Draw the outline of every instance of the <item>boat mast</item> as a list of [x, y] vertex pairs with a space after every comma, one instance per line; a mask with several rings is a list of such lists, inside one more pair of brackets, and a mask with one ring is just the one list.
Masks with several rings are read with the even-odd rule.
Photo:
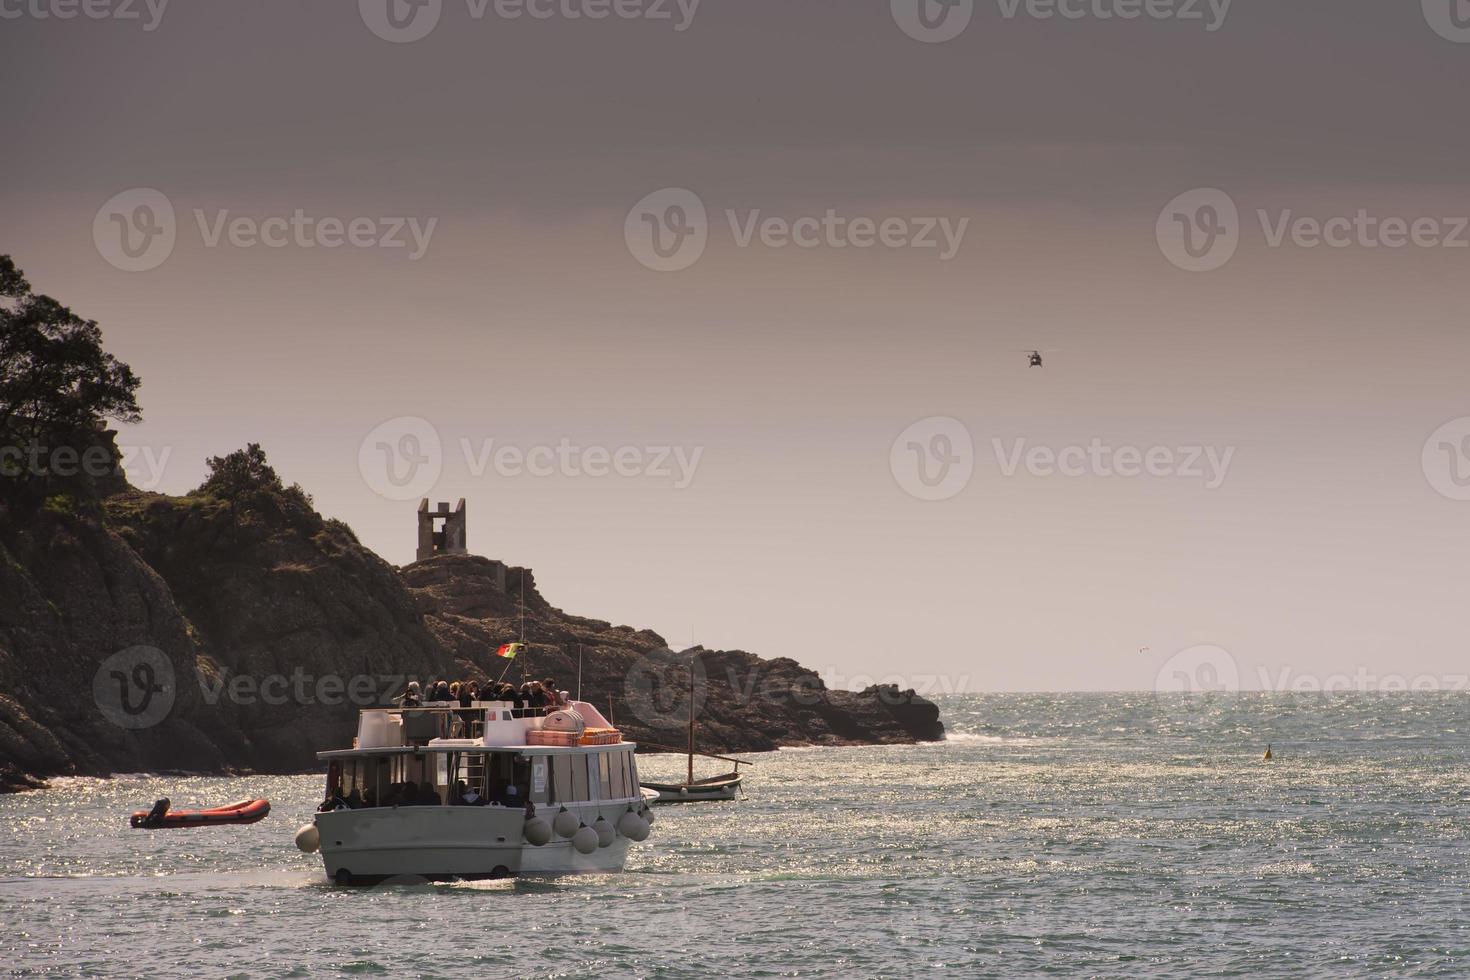
[[687, 783], [693, 784], [693, 764], [695, 741], [694, 699], [695, 687], [695, 661], [697, 653], [691, 658], [689, 670], [689, 692], [687, 749], [688, 753]]

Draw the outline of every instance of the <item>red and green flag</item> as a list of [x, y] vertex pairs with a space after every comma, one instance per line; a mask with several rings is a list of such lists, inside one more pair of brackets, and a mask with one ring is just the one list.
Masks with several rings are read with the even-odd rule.
[[524, 650], [524, 643], [515, 642], [502, 645], [497, 651], [497, 656], [506, 659], [512, 659]]

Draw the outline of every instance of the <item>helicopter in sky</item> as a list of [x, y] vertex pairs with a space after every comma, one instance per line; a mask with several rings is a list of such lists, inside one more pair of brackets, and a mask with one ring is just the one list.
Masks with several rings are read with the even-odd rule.
[[1029, 367], [1036, 368], [1044, 367], [1043, 354], [1056, 353], [1056, 349], [1049, 349], [1045, 350], [1037, 350], [1019, 351], [1027, 355]]

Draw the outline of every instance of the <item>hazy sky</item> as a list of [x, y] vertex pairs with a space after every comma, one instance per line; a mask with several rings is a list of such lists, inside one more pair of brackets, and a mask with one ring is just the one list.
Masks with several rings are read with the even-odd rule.
[[[657, 629], [671, 640], [795, 657], [844, 686], [891, 674], [923, 689], [1148, 689], [1183, 668], [1234, 669], [1246, 689], [1297, 677], [1429, 677], [1453, 687], [1470, 668], [1462, 617], [1470, 567], [1469, 428], [1470, 404], [1470, 194], [1464, 100], [1470, 78], [1470, 2], [1216, 1], [1065, 0], [1061, 7], [993, 0], [947, 9], [926, 0], [805, 0], [564, 0], [501, 4], [388, 0], [94, 6], [127, 17], [57, 19], [57, 0], [0, 0], [0, 77], [8, 97], [0, 239], [34, 284], [101, 322], [108, 346], [142, 375], [145, 421], [120, 439], [151, 452], [129, 462], [136, 483], [180, 493], [201, 481], [205, 458], [259, 440], [278, 469], [391, 562], [412, 560], [417, 487], [392, 485], [378, 443], [422, 457], [433, 500], [468, 499], [470, 550], [536, 569], [546, 596], [569, 611]], [[532, 476], [493, 454], [504, 445], [533, 455], [552, 475]], [[1139, 475], [1117, 475], [1112, 453], [1153, 450]], [[1054, 350], [1035, 371], [1021, 351]], [[1302, 218], [1329, 224], [1329, 245]]]

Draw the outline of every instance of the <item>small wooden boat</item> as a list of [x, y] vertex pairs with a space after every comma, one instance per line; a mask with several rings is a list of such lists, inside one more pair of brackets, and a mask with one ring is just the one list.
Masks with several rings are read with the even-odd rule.
[[[682, 802], [734, 800], [740, 792], [743, 777], [739, 769], [740, 765], [750, 765], [748, 761], [697, 752], [695, 747], [694, 686], [695, 672], [691, 661], [690, 674], [689, 712], [687, 728], [687, 775], [685, 781], [673, 783], [641, 781], [639, 786], [654, 791], [659, 795], [652, 802], [664, 804]], [[694, 776], [694, 758], [696, 754], [734, 764], [734, 770], [725, 774], [696, 780]], [[653, 747], [668, 749], [668, 747], [649, 742], [642, 743]]]
[[245, 799], [223, 806], [197, 810], [169, 810], [170, 801], [166, 798], [157, 801], [152, 809], [147, 811], [135, 811], [130, 818], [130, 826], [136, 829], [158, 829], [256, 823], [270, 813], [270, 802], [265, 799]]
[[670, 784], [651, 782], [640, 783], [645, 788], [654, 790], [659, 794], [656, 801], [662, 803], [725, 800], [733, 800], [740, 789], [743, 776], [736, 771], [727, 774], [703, 779]]

